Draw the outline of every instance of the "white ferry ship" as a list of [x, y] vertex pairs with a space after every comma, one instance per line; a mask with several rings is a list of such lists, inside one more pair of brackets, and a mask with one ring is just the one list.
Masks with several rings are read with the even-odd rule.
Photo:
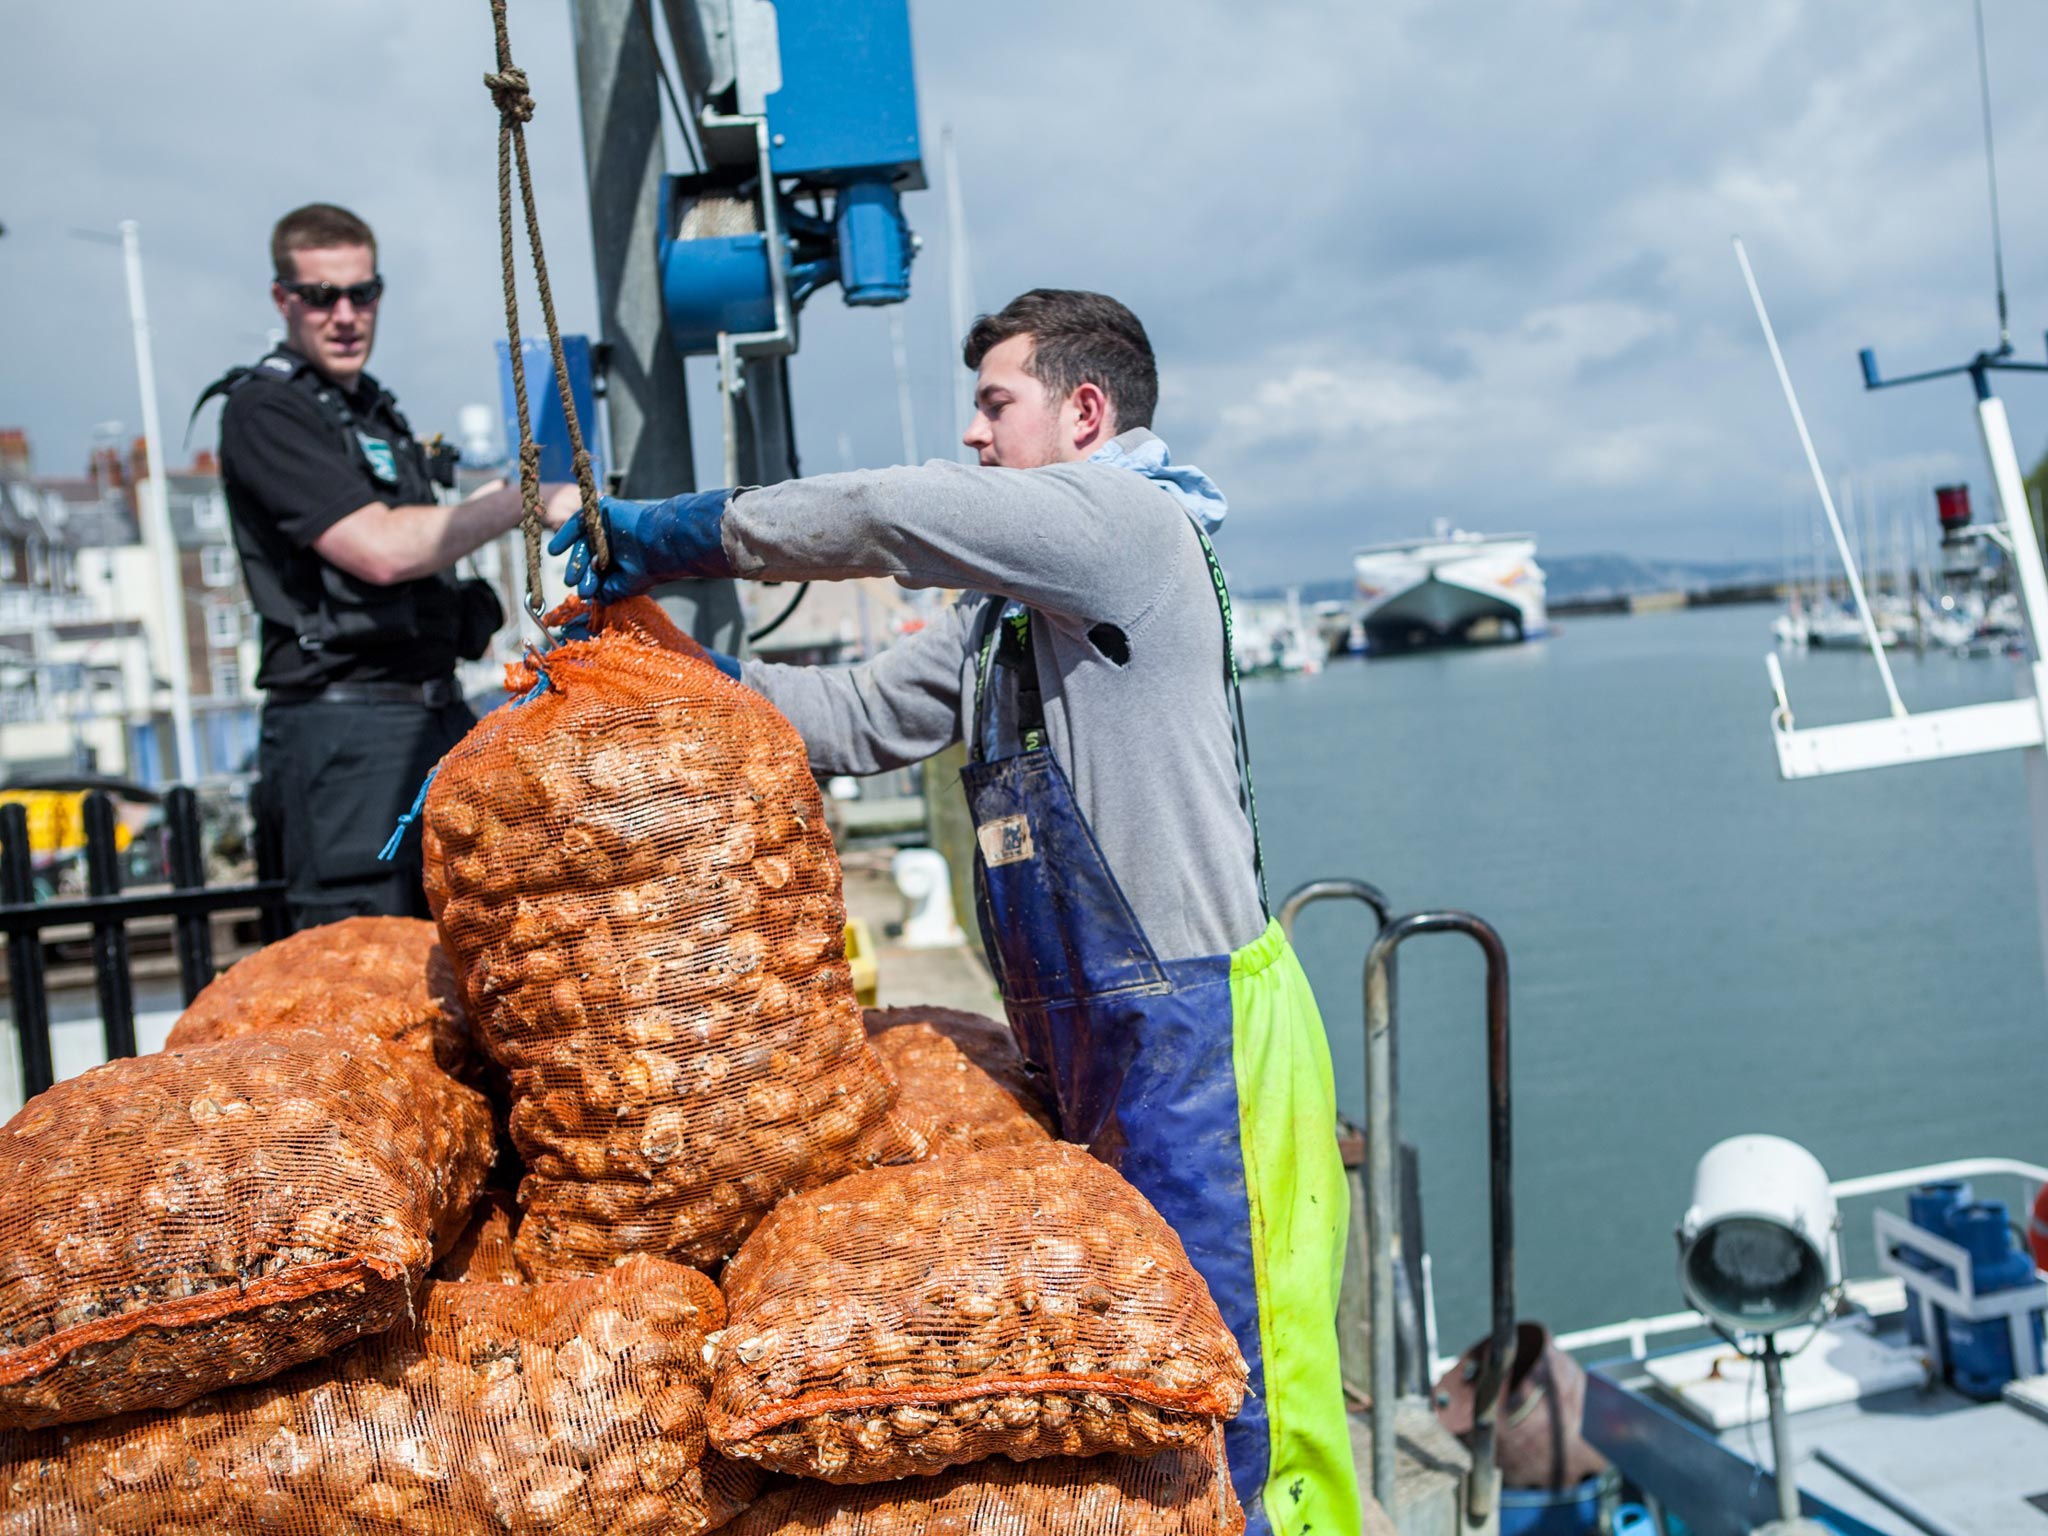
[[1485, 535], [1452, 528], [1440, 521], [1432, 537], [1368, 546], [1353, 553], [1359, 620], [1368, 651], [1379, 652], [1432, 645], [1531, 640], [1543, 636], [1548, 630], [1544, 573], [1536, 561], [1533, 534]]

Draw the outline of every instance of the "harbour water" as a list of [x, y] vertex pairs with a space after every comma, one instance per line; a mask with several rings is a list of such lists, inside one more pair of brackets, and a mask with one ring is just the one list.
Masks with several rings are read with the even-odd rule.
[[[1956, 1156], [2000, 1154], [2048, 1161], [2048, 989], [2041, 964], [2021, 758], [2012, 753], [1798, 783], [1780, 782], [1768, 733], [1769, 610], [1747, 606], [1628, 618], [1575, 618], [1541, 644], [1334, 664], [1316, 679], [1262, 679], [1246, 686], [1259, 805], [1275, 899], [1311, 876], [1360, 876], [1381, 886], [1399, 909], [1466, 907], [1498, 926], [1511, 952], [1519, 1309], [1562, 1330], [1679, 1308], [1673, 1236], [1698, 1155], [1723, 1135], [1764, 1130], [1801, 1140], [1837, 1178]], [[1453, 1353], [1484, 1330], [1487, 1276], [1482, 966], [1469, 940], [1430, 934], [1404, 945], [1400, 958], [1402, 1133], [1419, 1146], [1443, 1348]], [[1296, 935], [1332, 1032], [1340, 1107], [1355, 1119], [1363, 1105], [1360, 975], [1371, 919], [1357, 906], [1317, 906]], [[1868, 654], [1787, 655], [1788, 686], [1801, 725], [1882, 715], [1883, 690]], [[2012, 695], [2015, 662], [1906, 654], [1893, 659], [1907, 707], [1919, 710]], [[1850, 1271], [1872, 1273], [1867, 1203], [1846, 1212]]]

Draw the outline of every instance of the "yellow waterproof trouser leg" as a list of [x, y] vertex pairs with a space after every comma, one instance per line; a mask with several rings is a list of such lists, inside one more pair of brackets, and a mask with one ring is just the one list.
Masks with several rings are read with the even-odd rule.
[[1336, 1316], [1350, 1198], [1336, 1140], [1334, 1082], [1327, 1040], [1316, 1002], [1298, 960], [1276, 921], [1253, 943], [1231, 956], [1230, 986], [1241, 1145], [1249, 1202], [1271, 1457], [1263, 1502], [1274, 1536], [1358, 1536], [1362, 1521], [1338, 1358]]

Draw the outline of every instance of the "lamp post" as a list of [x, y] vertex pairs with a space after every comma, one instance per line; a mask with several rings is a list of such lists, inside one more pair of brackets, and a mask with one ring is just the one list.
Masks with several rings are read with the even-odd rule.
[[172, 695], [171, 709], [174, 732], [174, 753], [170, 778], [185, 782], [199, 769], [191, 704], [190, 664], [181, 569], [170, 517], [162, 457], [162, 432], [142, 272], [137, 221], [123, 220], [118, 238], [97, 231], [75, 230], [77, 237], [122, 247], [144, 430], [146, 479], [137, 502], [146, 542], [154, 547], [159, 600], [163, 610], [162, 640], [167, 654], [164, 658]]

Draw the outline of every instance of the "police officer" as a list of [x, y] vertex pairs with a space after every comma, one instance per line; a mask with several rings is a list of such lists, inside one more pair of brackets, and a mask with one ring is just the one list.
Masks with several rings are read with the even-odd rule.
[[[283, 216], [272, 231], [273, 295], [286, 340], [252, 367], [233, 370], [201, 395], [225, 394], [219, 455], [235, 541], [262, 630], [258, 685], [265, 693], [258, 759], [257, 818], [281, 829], [289, 903], [298, 928], [364, 914], [426, 915], [417, 833], [410, 834], [389, 863], [378, 854], [434, 764], [476, 722], [456, 689], [456, 661], [482, 657], [505, 615], [487, 583], [456, 579], [455, 562], [519, 525], [519, 489], [499, 481], [460, 501], [442, 504], [434, 488], [454, 485], [454, 453], [416, 440], [390, 393], [366, 372], [383, 288], [371, 227], [340, 206], [310, 203]], [[574, 487], [550, 487], [548, 526], [558, 526], [576, 507]]]

